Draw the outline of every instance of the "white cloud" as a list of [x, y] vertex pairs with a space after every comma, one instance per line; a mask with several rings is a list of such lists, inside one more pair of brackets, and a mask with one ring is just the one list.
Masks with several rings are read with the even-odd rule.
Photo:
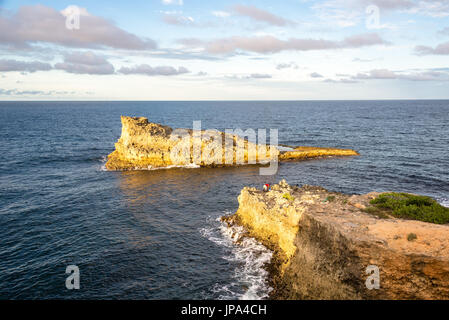
[[438, 31], [438, 33], [442, 35], [449, 36], [449, 27], [447, 27], [443, 28], [444, 29]]
[[415, 71], [411, 72], [403, 71], [399, 72], [386, 69], [375, 69], [370, 71], [362, 73], [359, 73], [351, 77], [352, 80], [398, 80], [421, 81], [447, 81], [449, 76], [449, 72], [444, 72], [432, 70]]
[[9, 89], [1, 89], [0, 87], [0, 97], [1, 95], [12, 96], [37, 96], [42, 95], [46, 96], [59, 95], [63, 95], [74, 94], [77, 92], [71, 91], [73, 92], [64, 91], [60, 91], [52, 90], [48, 91], [36, 90], [29, 90]]
[[449, 55], [449, 42], [445, 42], [445, 43], [440, 44], [435, 47], [425, 46], [421, 45], [415, 47], [415, 53], [419, 55]]
[[165, 14], [163, 17], [163, 21], [168, 24], [175, 25], [193, 25], [195, 22], [194, 18], [189, 16], [176, 15], [172, 14]]
[[207, 52], [215, 54], [222, 54], [231, 53], [237, 50], [241, 50], [260, 53], [273, 53], [288, 50], [298, 51], [321, 50], [334, 49], [357, 48], [376, 45], [389, 44], [376, 33], [368, 33], [366, 34], [361, 34], [348, 37], [340, 41], [336, 41], [319, 39], [305, 39], [291, 38], [287, 40], [282, 40], [272, 36], [265, 36], [245, 37], [237, 36], [209, 41], [204, 41], [193, 38], [180, 40], [181, 43], [188, 46], [203, 46]]
[[3, 59], [1, 60], [0, 61], [0, 72], [12, 72], [17, 71], [24, 72], [28, 72], [32, 73], [38, 71], [47, 71], [52, 69], [52, 66], [50, 64], [37, 61], [29, 61], [31, 62], [14, 60]]
[[69, 73], [79, 74], [83, 74], [102, 75], [114, 74], [115, 72], [113, 65], [106, 60], [106, 58], [97, 55], [92, 52], [77, 52], [66, 55], [63, 63], [57, 63], [54, 69], [63, 70]]
[[[348, 27], [353, 26], [365, 21], [368, 16], [366, 9], [370, 6], [376, 6], [379, 10], [381, 20], [383, 18], [382, 13], [395, 11], [404, 13], [429, 16], [434, 17], [445, 17], [449, 16], [449, 0], [327, 0], [316, 4], [311, 7], [315, 12], [319, 19], [326, 23], [343, 27]], [[381, 24], [379, 28], [393, 28], [392, 24]]]
[[238, 5], [234, 5], [233, 10], [236, 14], [248, 17], [257, 21], [264, 22], [271, 25], [280, 26], [285, 26], [289, 24], [294, 24], [288, 20], [264, 10], [258, 8], [254, 6]]
[[263, 73], [251, 73], [253, 74], [241, 75], [234, 74], [230, 75], [228, 75], [225, 77], [229, 79], [240, 80], [259, 79], [271, 79], [272, 77], [272, 75]]
[[316, 72], [314, 72], [310, 74], [310, 77], [313, 78], [323, 78], [323, 75], [320, 74]]
[[171, 66], [162, 66], [152, 67], [146, 64], [142, 64], [132, 67], [122, 67], [118, 72], [126, 75], [133, 74], [137, 74], [151, 76], [173, 76], [187, 73], [191, 72], [186, 68], [181, 66], [177, 69]]
[[289, 68], [298, 69], [298, 65], [296, 63], [292, 62], [288, 63], [281, 63], [276, 65], [276, 69], [278, 70], [289, 69]]
[[230, 13], [225, 11], [212, 11], [212, 15], [213, 15], [220, 18], [226, 18], [230, 16]]
[[183, 1], [184, 0], [162, 0], [162, 3], [165, 5], [177, 5], [182, 6], [184, 4]]
[[116, 26], [111, 22], [103, 18], [91, 15], [84, 9], [81, 10], [82, 15], [80, 19], [80, 29], [75, 32], [66, 28], [66, 18], [63, 13], [52, 8], [41, 5], [36, 5], [32, 6], [23, 6], [19, 8], [17, 12], [11, 15], [2, 10], [0, 12], [0, 45], [23, 48], [27, 47], [31, 44], [44, 43], [49, 43], [68, 47], [91, 48], [99, 48], [106, 47], [118, 49], [141, 50], [156, 48], [156, 44], [153, 40], [140, 38]]
[[442, 0], [438, 1], [432, 0], [422, 0], [420, 1], [414, 1], [415, 5], [406, 11], [410, 13], [415, 14], [425, 15], [438, 18], [443, 18], [449, 16], [449, 0]]

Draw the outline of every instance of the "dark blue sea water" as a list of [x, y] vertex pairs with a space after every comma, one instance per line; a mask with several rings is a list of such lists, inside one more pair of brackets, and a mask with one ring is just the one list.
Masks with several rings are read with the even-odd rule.
[[[252, 241], [236, 246], [216, 219], [237, 209], [237, 196], [244, 185], [259, 186], [285, 178], [289, 183], [320, 185], [332, 190], [349, 193], [394, 190], [431, 195], [446, 204], [449, 198], [449, 101], [318, 101], [310, 102], [0, 102], [0, 299], [162, 299], [263, 298], [269, 291], [263, 266], [271, 252]], [[108, 172], [101, 170], [121, 131], [120, 115], [145, 116], [151, 121], [177, 127], [191, 128], [193, 120], [201, 120], [204, 129], [249, 128], [279, 128], [279, 142], [283, 144], [351, 148], [361, 151], [361, 157], [328, 159], [282, 164], [277, 175], [270, 177], [260, 176], [257, 166], [220, 169], [180, 169], [134, 172]], [[78, 265], [81, 275], [81, 290], [70, 291], [65, 288], [65, 267], [72, 264]]]

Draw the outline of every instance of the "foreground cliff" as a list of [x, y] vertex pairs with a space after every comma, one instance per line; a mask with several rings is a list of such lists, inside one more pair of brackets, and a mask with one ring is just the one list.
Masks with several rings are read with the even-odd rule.
[[[291, 187], [284, 181], [266, 193], [253, 188], [244, 188], [239, 197], [239, 208], [235, 215], [222, 219], [229, 224], [243, 225], [250, 236], [254, 237], [274, 251], [274, 258], [270, 267], [274, 289], [272, 297], [279, 299], [449, 299], [449, 225], [439, 225], [417, 221], [402, 220], [391, 217], [380, 218], [370, 213], [370, 200], [378, 196], [378, 193], [352, 196], [329, 192], [319, 187]], [[378, 289], [372, 287], [370, 272], [377, 267], [380, 272]]]
[[131, 170], [163, 168], [174, 166], [231, 166], [247, 164], [264, 164], [280, 160], [287, 161], [328, 156], [354, 156], [359, 154], [354, 150], [305, 147], [299, 147], [293, 150], [281, 152], [278, 148], [253, 143], [237, 135], [209, 130], [200, 130], [196, 131], [184, 129], [175, 130], [169, 127], [149, 122], [147, 118], [142, 117], [138, 118], [121, 116], [122, 130], [121, 137], [115, 145], [115, 151], [109, 155], [106, 165], [107, 170]]

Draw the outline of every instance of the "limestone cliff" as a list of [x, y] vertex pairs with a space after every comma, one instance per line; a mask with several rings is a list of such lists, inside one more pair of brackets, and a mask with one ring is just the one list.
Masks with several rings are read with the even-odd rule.
[[[253, 188], [244, 188], [239, 197], [239, 208], [235, 215], [222, 219], [230, 223], [245, 226], [249, 235], [256, 238], [275, 252], [271, 270], [273, 284], [275, 288], [272, 298], [281, 299], [449, 299], [449, 225], [438, 225], [416, 221], [395, 219], [396, 218], [382, 219], [365, 212], [370, 200], [379, 195], [375, 193], [352, 196], [330, 192], [319, 187], [291, 187], [284, 180], [278, 185], [274, 185], [270, 191], [266, 193]], [[367, 267], [375, 265], [380, 269], [380, 288], [369, 290], [366, 285]], [[416, 234], [416, 239], [407, 239], [410, 233]]]
[[290, 152], [280, 152], [278, 148], [255, 144], [239, 136], [211, 130], [196, 131], [184, 129], [175, 130], [167, 126], [148, 122], [147, 118], [142, 117], [138, 118], [121, 116], [122, 130], [121, 137], [115, 145], [115, 151], [109, 155], [106, 165], [107, 170], [129, 170], [148, 169], [175, 166], [233, 166], [243, 164], [263, 164], [272, 161], [301, 159], [328, 156], [339, 156], [358, 155], [357, 151], [342, 149], [330, 149], [307, 147], [300, 147]]

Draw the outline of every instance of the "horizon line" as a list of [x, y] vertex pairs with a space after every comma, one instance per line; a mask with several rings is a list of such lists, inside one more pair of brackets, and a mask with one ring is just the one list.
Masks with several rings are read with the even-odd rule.
[[203, 100], [119, 100], [55, 100], [0, 100], [0, 103], [5, 102], [302, 102], [325, 101], [449, 101], [449, 98], [422, 98], [418, 99], [410, 98], [391, 98], [387, 99], [284, 99], [263, 100], [255, 99], [246, 99], [224, 100], [217, 99]]

